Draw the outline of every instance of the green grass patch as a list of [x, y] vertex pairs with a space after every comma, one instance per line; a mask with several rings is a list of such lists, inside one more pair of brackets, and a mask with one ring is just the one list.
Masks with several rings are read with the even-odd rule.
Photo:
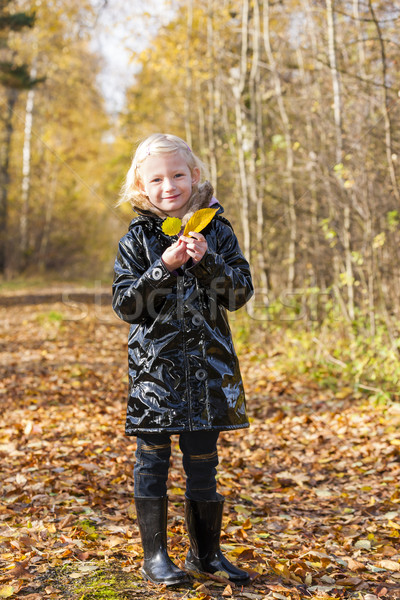
[[[45, 590], [47, 586], [51, 586], [59, 590], [62, 598], [70, 600], [135, 600], [150, 597], [153, 592], [143, 580], [138, 569], [130, 573], [123, 572], [117, 561], [92, 560], [87, 562], [69, 561], [57, 567], [52, 567], [45, 573], [38, 578], [41, 582], [41, 587], [36, 586], [35, 591], [39, 593]], [[29, 595], [30, 591], [28, 587], [26, 594]], [[21, 600], [25, 596], [21, 595]]]
[[36, 319], [39, 324], [43, 326], [44, 325], [54, 323], [61, 323], [64, 319], [64, 315], [60, 312], [53, 310], [49, 310], [51, 311], [39, 313], [36, 315]]
[[317, 383], [321, 387], [343, 396], [353, 394], [357, 397], [366, 395], [378, 403], [383, 403], [400, 400], [399, 384], [400, 380], [400, 323], [390, 323], [390, 331], [383, 315], [376, 315], [372, 323], [368, 313], [357, 311], [354, 320], [349, 321], [344, 318], [337, 305], [328, 299], [323, 312], [313, 304], [306, 304], [312, 296], [306, 294], [289, 307], [276, 300], [268, 308], [258, 309], [252, 315], [247, 306], [231, 316], [231, 324], [235, 345], [239, 354], [252, 356], [253, 360], [268, 360], [273, 362], [277, 369], [289, 376], [304, 375]]
[[91, 576], [87, 579], [82, 584], [75, 587], [75, 592], [80, 600], [95, 600], [99, 599], [116, 600], [121, 600], [123, 597], [118, 590], [117, 580], [115, 576], [100, 571]]
[[55, 289], [64, 288], [72, 289], [75, 288], [82, 289], [80, 288], [92, 289], [98, 287], [99, 283], [106, 286], [111, 285], [112, 279], [112, 273], [109, 276], [89, 274], [85, 277], [68, 280], [56, 273], [50, 273], [46, 275], [32, 275], [24, 277], [20, 276], [9, 280], [5, 279], [0, 276], [0, 293], [9, 294], [13, 292], [50, 292]]

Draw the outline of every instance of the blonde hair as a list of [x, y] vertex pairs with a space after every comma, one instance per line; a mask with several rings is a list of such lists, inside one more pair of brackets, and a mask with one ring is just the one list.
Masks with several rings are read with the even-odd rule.
[[[205, 166], [199, 158], [195, 155], [187, 144], [180, 138], [171, 134], [156, 133], [151, 135], [142, 141], [137, 148], [132, 161], [131, 165], [121, 189], [120, 198], [116, 206], [118, 206], [125, 202], [129, 202], [133, 208], [137, 207], [144, 208], [151, 208], [147, 197], [142, 188], [142, 181], [140, 173], [140, 167], [149, 155], [171, 154], [179, 151], [184, 158], [191, 172], [196, 168], [200, 170], [200, 181], [205, 173]], [[197, 191], [197, 183], [193, 187], [193, 191]]]

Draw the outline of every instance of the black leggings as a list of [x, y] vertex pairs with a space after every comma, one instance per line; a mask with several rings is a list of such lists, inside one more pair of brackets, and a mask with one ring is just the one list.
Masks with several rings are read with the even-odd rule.
[[[219, 431], [187, 431], [179, 434], [179, 445], [183, 455], [182, 461], [186, 476], [186, 497], [192, 500], [213, 500], [217, 499], [216, 490], [216, 469], [218, 462], [217, 442]], [[135, 454], [136, 460], [134, 470], [134, 492], [136, 497], [166, 497], [169, 465], [171, 453], [171, 434], [165, 433], [144, 433], [137, 436], [137, 449]]]

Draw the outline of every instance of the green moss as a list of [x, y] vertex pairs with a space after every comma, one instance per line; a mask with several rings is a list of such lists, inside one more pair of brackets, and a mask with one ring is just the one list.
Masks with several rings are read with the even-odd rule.
[[39, 313], [36, 315], [36, 319], [40, 325], [45, 325], [49, 323], [61, 323], [64, 319], [64, 318], [63, 314], [57, 311], [52, 310], [44, 313]]
[[96, 529], [95, 523], [89, 520], [90, 519], [86, 519], [78, 522], [76, 526], [78, 528], [85, 532], [87, 538], [91, 540], [95, 540], [99, 537], [97, 532]]
[[[41, 578], [44, 590], [49, 584], [61, 590], [62, 598], [70, 600], [134, 600], [138, 599], [143, 600], [148, 594], [147, 584], [142, 579], [138, 572], [125, 573], [115, 561], [105, 563], [101, 560], [84, 563], [74, 561], [65, 563], [57, 567], [50, 568]], [[84, 573], [85, 564], [97, 569], [96, 571]], [[71, 577], [71, 575], [82, 570], [82, 576], [78, 578]]]
[[[115, 578], [106, 579], [102, 576], [97, 580], [95, 576], [89, 581], [87, 581], [85, 585], [78, 588], [77, 586], [76, 591], [80, 600], [95, 600], [99, 599], [112, 600], [122, 600], [123, 597], [116, 587]], [[83, 595], [80, 595], [81, 591]]]
[[89, 576], [88, 576], [76, 583], [74, 587], [75, 597], [79, 600], [127, 600], [124, 591], [127, 587], [131, 591], [133, 588], [138, 587], [132, 579], [133, 577], [119, 571], [117, 574], [112, 574], [104, 570], [100, 570]]

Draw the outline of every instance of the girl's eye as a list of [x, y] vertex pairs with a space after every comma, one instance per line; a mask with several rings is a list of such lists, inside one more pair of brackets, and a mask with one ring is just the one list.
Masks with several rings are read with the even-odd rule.
[[178, 173], [177, 175], [176, 173], [176, 177], [181, 177], [184, 175], [182, 173]]

